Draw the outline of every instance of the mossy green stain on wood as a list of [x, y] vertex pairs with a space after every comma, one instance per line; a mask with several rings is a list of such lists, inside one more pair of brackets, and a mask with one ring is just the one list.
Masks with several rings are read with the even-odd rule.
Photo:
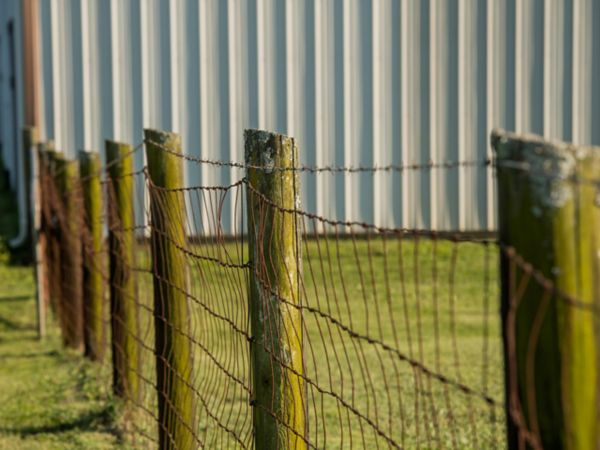
[[188, 289], [188, 269], [185, 256], [181, 249], [187, 246], [185, 230], [186, 216], [183, 193], [179, 191], [166, 191], [160, 188], [169, 189], [183, 187], [182, 159], [172, 153], [181, 153], [180, 137], [174, 133], [145, 129], [147, 163], [148, 167], [152, 232], [151, 239], [154, 300], [157, 387], [159, 414], [159, 445], [161, 449], [193, 449], [199, 445], [196, 439], [195, 393], [192, 387], [193, 364], [191, 344], [189, 338], [191, 334], [188, 299], [185, 293]]
[[100, 177], [101, 173], [101, 164], [99, 154], [95, 152], [80, 151], [79, 156], [80, 171], [82, 182], [84, 223], [86, 228], [83, 244], [84, 248], [83, 276], [84, 290], [85, 350], [86, 356], [95, 361], [102, 361], [105, 353], [105, 308], [102, 269], [105, 263], [103, 255], [103, 241], [102, 237], [103, 223], [102, 190]]
[[134, 402], [138, 400], [140, 395], [138, 375], [140, 364], [140, 345], [137, 341], [140, 336], [139, 312], [135, 272], [131, 269], [135, 267], [134, 196], [133, 159], [132, 146], [107, 140], [106, 145], [106, 157], [109, 181], [107, 185], [107, 214], [109, 222], [109, 255], [110, 299], [113, 360], [113, 388], [116, 394]]
[[[544, 141], [536, 137], [522, 137], [495, 131], [491, 137], [497, 156], [498, 189], [500, 218], [500, 239], [503, 244], [514, 247], [520, 255], [553, 282], [559, 290], [594, 308], [600, 307], [600, 293], [597, 285], [600, 275], [598, 260], [600, 249], [599, 230], [598, 186], [588, 181], [600, 179], [600, 149], [580, 148], [567, 144]], [[544, 289], [532, 279], [516, 313], [516, 340], [519, 396], [528, 427], [538, 431], [543, 448], [597, 449], [599, 444], [599, 351], [598, 316], [587, 308], [571, 304], [557, 295], [552, 296], [545, 314], [535, 352], [533, 386], [527, 383], [527, 363], [528, 343], [533, 322], [540, 310]], [[508, 286], [502, 285], [503, 297], [505, 302], [510, 294]], [[502, 268], [509, 267], [505, 260]], [[532, 393], [536, 402], [531, 404]], [[535, 418], [532, 409], [538, 413]]]
[[65, 159], [62, 155], [57, 153], [52, 156], [55, 173], [55, 181], [58, 191], [57, 217], [60, 229], [58, 243], [60, 254], [60, 297], [61, 313], [63, 320], [64, 342], [66, 346], [79, 350], [83, 350], [83, 292], [81, 258], [81, 239], [80, 230], [81, 212], [79, 184], [79, 167], [77, 161]]
[[[565, 233], [555, 232], [555, 242], [560, 254], [566, 254], [569, 247], [569, 256], [560, 261], [558, 267], [571, 267], [575, 269], [559, 273], [556, 281], [557, 287], [590, 307], [596, 307], [596, 314], [585, 308], [559, 303], [565, 319], [561, 325], [567, 329], [564, 335], [562, 352], [563, 356], [563, 382], [571, 395], [564, 397], [566, 421], [566, 435], [567, 448], [578, 449], [600, 449], [600, 381], [599, 372], [600, 342], [598, 309], [600, 305], [600, 291], [598, 287], [600, 280], [600, 207], [598, 200], [600, 193], [600, 184], [583, 183], [573, 186], [573, 204], [570, 216], [565, 217]], [[576, 175], [586, 180], [600, 180], [600, 149], [573, 149], [577, 158], [575, 170]], [[567, 245], [565, 237], [568, 233], [572, 233], [572, 238]]]
[[53, 218], [56, 198], [58, 195], [55, 175], [54, 159], [56, 153], [51, 142], [45, 142], [40, 150], [40, 171], [42, 187], [41, 192], [42, 211], [41, 230], [45, 235], [46, 243], [46, 250], [45, 261], [49, 304], [57, 318], [62, 330], [63, 324], [63, 319], [60, 307], [60, 251], [59, 244], [58, 229]]
[[[250, 286], [250, 307], [252, 338], [251, 353], [253, 377], [255, 448], [284, 449], [306, 449], [306, 415], [307, 407], [306, 388], [303, 377], [303, 334], [301, 310], [294, 305], [299, 305], [299, 273], [301, 269], [300, 238], [295, 214], [283, 210], [293, 210], [299, 206], [299, 185], [296, 170], [278, 170], [284, 168], [292, 169], [297, 159], [297, 149], [294, 139], [277, 134], [256, 130], [246, 130], [245, 135], [245, 159], [248, 166], [258, 166], [247, 170], [247, 180], [252, 189], [247, 189], [249, 250], [251, 267]], [[264, 199], [254, 193], [253, 189], [260, 193]]]

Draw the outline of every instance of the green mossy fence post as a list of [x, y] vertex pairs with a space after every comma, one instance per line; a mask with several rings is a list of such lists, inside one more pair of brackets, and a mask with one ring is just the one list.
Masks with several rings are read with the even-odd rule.
[[67, 159], [61, 154], [55, 154], [53, 158], [59, 196], [58, 211], [60, 262], [60, 297], [61, 312], [64, 322], [64, 344], [72, 349], [83, 350], [83, 289], [81, 260], [82, 256], [81, 237], [81, 201], [79, 179], [79, 167], [77, 161]]
[[107, 194], [107, 209], [109, 225], [108, 241], [109, 253], [110, 317], [112, 335], [113, 373], [113, 388], [116, 395], [131, 401], [137, 401], [139, 397], [138, 373], [140, 369], [140, 349], [137, 340], [141, 337], [135, 271], [135, 250], [134, 181], [133, 174], [134, 165], [131, 145], [106, 140], [106, 162], [108, 175]]
[[[507, 360], [507, 404], [510, 448], [519, 448], [519, 428], [515, 422], [515, 414], [520, 408], [522, 420], [534, 439], [545, 448], [591, 450], [600, 448], [600, 325], [598, 311], [600, 304], [600, 210], [598, 180], [600, 176], [600, 149], [546, 141], [534, 136], [519, 136], [495, 130], [491, 135], [497, 163], [499, 230], [501, 247], [502, 310], [504, 325], [505, 353]], [[525, 271], [515, 269], [515, 254], [530, 263], [532, 269], [540, 271], [551, 283], [546, 286], [532, 278], [516, 306], [516, 291]], [[553, 287], [582, 303], [574, 304], [552, 289]]]
[[307, 449], [305, 437], [307, 407], [305, 385], [303, 378], [303, 335], [301, 310], [293, 305], [299, 304], [299, 273], [301, 269], [300, 240], [296, 215], [289, 211], [298, 207], [300, 193], [297, 172], [293, 170], [280, 170], [271, 168], [292, 169], [297, 158], [297, 149], [294, 139], [283, 135], [257, 130], [245, 130], [245, 160], [249, 167], [247, 171], [247, 195], [249, 250], [251, 270], [249, 293], [252, 336], [251, 353], [253, 376], [253, 419], [255, 435], [255, 445], [257, 449]]
[[183, 160], [175, 155], [182, 152], [179, 135], [168, 132], [146, 129], [145, 134], [147, 163], [150, 180], [151, 244], [153, 267], [156, 366], [159, 415], [159, 440], [161, 449], [192, 449], [198, 445], [195, 441], [196, 425], [194, 395], [192, 387], [193, 357], [189, 337], [190, 329], [188, 301], [185, 293], [188, 289], [188, 277], [185, 256], [181, 249], [187, 247], [185, 230], [186, 216], [183, 192], [164, 190], [183, 186], [182, 165]]
[[83, 272], [84, 294], [84, 324], [85, 352], [86, 356], [95, 361], [102, 361], [105, 353], [105, 308], [102, 271], [105, 261], [103, 255], [102, 189], [100, 177], [101, 165], [99, 154], [95, 152], [79, 151], [79, 158], [83, 204], [84, 223], [83, 232]]
[[43, 186], [42, 193], [42, 220], [41, 229], [46, 241], [46, 267], [48, 302], [58, 320], [60, 326], [63, 327], [64, 323], [60, 306], [61, 297], [60, 290], [60, 251], [59, 230], [56, 209], [58, 201], [58, 187], [55, 172], [55, 156], [57, 155], [52, 142], [48, 142], [43, 145], [41, 152], [41, 162], [44, 169], [42, 182]]

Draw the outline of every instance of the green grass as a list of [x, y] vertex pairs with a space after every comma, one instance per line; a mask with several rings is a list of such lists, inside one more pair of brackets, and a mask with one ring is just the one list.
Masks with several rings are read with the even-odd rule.
[[[373, 238], [339, 241], [321, 238], [309, 240], [303, 247], [304, 275], [303, 291], [306, 374], [311, 381], [308, 386], [309, 441], [319, 448], [389, 448], [386, 436], [405, 448], [504, 448], [503, 378], [497, 278], [497, 250], [479, 243], [456, 243]], [[193, 382], [198, 402], [199, 427], [197, 438], [209, 448], [237, 448], [236, 437], [248, 445], [251, 431], [251, 410], [248, 395], [241, 385], [250, 386], [248, 346], [245, 336], [238, 334], [227, 320], [243, 331], [248, 329], [245, 270], [222, 267], [212, 262], [189, 257], [191, 334], [195, 342], [195, 374]], [[243, 261], [238, 243], [223, 245], [195, 245], [192, 252], [231, 263]], [[143, 273], [139, 281], [139, 298], [151, 302], [151, 281], [149, 273]], [[153, 338], [150, 313], [142, 308], [142, 334], [149, 343]], [[145, 378], [153, 379], [152, 353], [143, 349]], [[408, 360], [415, 361], [451, 381], [446, 382], [412, 367]], [[151, 387], [146, 385], [145, 408], [154, 408], [155, 400]], [[152, 435], [154, 424], [148, 415], [141, 428]], [[146, 249], [140, 252], [140, 266], [150, 268]], [[456, 384], [469, 387], [474, 392], [466, 395]], [[484, 395], [494, 400], [496, 406], [490, 407], [483, 399]]]
[[[303, 290], [305, 351], [310, 442], [319, 448], [389, 448], [386, 437], [406, 448], [504, 448], [503, 375], [501, 352], [496, 248], [482, 244], [386, 239], [379, 237], [340, 240], [324, 237], [307, 241], [302, 247], [304, 272]], [[49, 338], [43, 344], [36, 340], [32, 269], [9, 264], [4, 251], [0, 267], [0, 448], [21, 449], [118, 448], [126, 442], [137, 448], [154, 448], [155, 420], [156, 402], [153, 346], [152, 281], [150, 271], [137, 272], [141, 322], [138, 337], [142, 342], [142, 396], [135, 411], [130, 413], [127, 427], [110, 396], [110, 356], [103, 367], [86, 361], [79, 355], [62, 348], [57, 328], [51, 325]], [[194, 386], [199, 421], [196, 436], [206, 448], [227, 449], [251, 444], [252, 412], [246, 387], [251, 386], [247, 338], [233, 329], [248, 330], [247, 269], [226, 268], [209, 261], [188, 257], [190, 272], [190, 333], [194, 349]], [[192, 252], [231, 263], [245, 262], [238, 243], [194, 245]], [[0, 225], [5, 236], [15, 233], [14, 205], [3, 195], [0, 206]], [[148, 247], [138, 250], [139, 266], [150, 269]], [[490, 397], [497, 406], [490, 407], [481, 397]], [[466, 386], [475, 393], [465, 393], [455, 385]], [[444, 378], [426, 375], [421, 366]], [[146, 442], [140, 433], [151, 436]]]
[[33, 271], [30, 266], [21, 266], [11, 262], [5, 243], [5, 239], [16, 234], [16, 209], [11, 197], [7, 192], [0, 192], [0, 449], [62, 450], [67, 449], [112, 449], [118, 447], [118, 435], [116, 423], [117, 409], [108, 399], [107, 387], [97, 384], [97, 368], [77, 354], [63, 349], [58, 331], [54, 325], [49, 326], [49, 337], [42, 343], [37, 339]]

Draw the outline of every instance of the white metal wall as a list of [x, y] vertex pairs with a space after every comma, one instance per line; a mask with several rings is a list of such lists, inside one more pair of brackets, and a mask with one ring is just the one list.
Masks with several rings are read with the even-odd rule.
[[[485, 159], [489, 156], [488, 133], [494, 127], [533, 132], [580, 143], [600, 143], [600, 1], [583, 0], [40, 0], [46, 135], [71, 156], [80, 148], [102, 148], [104, 138], [141, 143], [143, 127], [157, 127], [181, 132], [186, 152], [203, 158], [243, 160], [242, 130], [246, 127], [268, 128], [297, 136], [305, 165], [385, 165]], [[332, 218], [360, 220], [388, 226], [474, 230], [494, 228], [493, 175], [482, 168], [351, 175], [308, 175], [303, 178], [304, 208]], [[232, 182], [240, 173], [189, 165], [186, 174], [188, 184], [220, 184]]]

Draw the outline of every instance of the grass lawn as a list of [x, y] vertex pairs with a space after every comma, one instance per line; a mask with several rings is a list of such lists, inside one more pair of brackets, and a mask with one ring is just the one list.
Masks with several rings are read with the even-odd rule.
[[27, 449], [35, 450], [94, 449], [117, 449], [116, 407], [107, 400], [106, 387], [101, 387], [96, 381], [95, 375], [96, 369], [77, 354], [63, 350], [56, 326], [50, 326], [48, 339], [41, 343], [37, 338], [34, 295], [33, 271], [31, 267], [9, 263], [9, 256], [3, 238], [14, 236], [16, 232], [16, 208], [10, 196], [5, 192], [0, 192], [0, 297], [0, 449], [14, 450]]
[[[304, 281], [302, 291], [304, 308], [305, 364], [309, 442], [317, 448], [390, 448], [391, 441], [405, 448], [504, 448], [503, 373], [498, 297], [497, 250], [494, 245], [445, 241], [384, 239], [373, 236], [369, 239], [359, 238], [336, 241], [330, 238], [309, 239], [303, 246]], [[199, 420], [197, 439], [208, 448], [236, 448], [250, 444], [252, 428], [248, 389], [251, 385], [247, 339], [239, 330], [248, 331], [246, 269], [220, 266], [214, 259], [234, 265], [244, 262], [240, 242], [214, 246], [208, 243], [193, 246], [187, 258], [190, 269], [190, 331], [195, 363], [193, 381]], [[146, 342], [153, 342], [150, 272], [141, 270], [138, 281], [138, 298], [146, 304], [141, 309], [141, 338]], [[152, 388], [154, 377], [153, 354], [143, 347], [144, 408], [153, 410], [156, 401]], [[153, 418], [140, 409], [142, 419], [139, 423], [144, 432], [153, 435], [155, 428]], [[148, 249], [139, 247], [139, 268], [149, 269]], [[491, 407], [484, 396], [495, 404]]]
[[[391, 442], [405, 448], [444, 448], [471, 449], [504, 447], [503, 376], [498, 298], [497, 249], [490, 244], [387, 238], [373, 235], [368, 238], [336, 240], [330, 237], [311, 238], [302, 245], [304, 275], [302, 285], [303, 323], [309, 442], [319, 449], [392, 448]], [[137, 252], [140, 328], [135, 332], [142, 363], [139, 370], [141, 393], [139, 404], [124, 422], [110, 396], [110, 356], [103, 367], [88, 362], [78, 354], [62, 349], [58, 329], [52, 325], [46, 342], [36, 340], [33, 271], [28, 267], [8, 264], [5, 251], [0, 262], [0, 449], [122, 448], [126, 442], [137, 448], [155, 448], [156, 416], [152, 282], [148, 246], [140, 246]], [[239, 241], [218, 245], [208, 242], [194, 245], [186, 257], [189, 267], [190, 329], [184, 332], [190, 337], [194, 355], [193, 388], [198, 420], [196, 437], [206, 448], [225, 449], [252, 445], [252, 408], [248, 391], [251, 384], [247, 335], [249, 331], [247, 288], [248, 267], [236, 267], [248, 258]], [[6, 236], [16, 233], [14, 206], [5, 194], [0, 203], [2, 233]]]

